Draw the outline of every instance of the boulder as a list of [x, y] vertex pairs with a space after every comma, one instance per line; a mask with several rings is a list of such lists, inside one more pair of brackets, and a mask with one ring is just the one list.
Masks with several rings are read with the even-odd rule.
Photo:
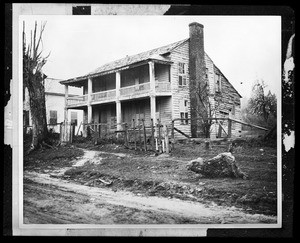
[[210, 159], [206, 159], [206, 160], [200, 157], [194, 160], [190, 161], [187, 165], [187, 169], [202, 175], [209, 178], [226, 177], [237, 178], [248, 179], [248, 175], [240, 170], [236, 163], [235, 158], [230, 152], [225, 152], [227, 153], [222, 153]]

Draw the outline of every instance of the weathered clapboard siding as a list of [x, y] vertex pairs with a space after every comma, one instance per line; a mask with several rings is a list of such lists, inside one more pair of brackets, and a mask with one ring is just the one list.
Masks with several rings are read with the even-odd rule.
[[[180, 101], [185, 99], [190, 100], [189, 91], [189, 76], [188, 72], [189, 58], [189, 42], [187, 41], [182, 44], [173, 50], [170, 55], [171, 59], [174, 63], [171, 66], [171, 80], [172, 102], [172, 119], [180, 118]], [[179, 86], [178, 63], [185, 63], [187, 70], [186, 78], [187, 86]], [[180, 122], [176, 122], [176, 127], [182, 131], [190, 136], [191, 132], [190, 122], [186, 125], [181, 125]], [[180, 139], [185, 137], [179, 133], [175, 133], [176, 137]], [[190, 119], [190, 104], [188, 101], [188, 113]]]
[[123, 102], [121, 103], [122, 115], [122, 122], [124, 122], [131, 126], [132, 124], [133, 119], [135, 119], [136, 124], [138, 124], [138, 119], [144, 119], [145, 121], [146, 126], [150, 125], [151, 116], [150, 111], [150, 99], [144, 99], [142, 100], [129, 101]]
[[157, 97], [156, 100], [156, 110], [158, 114], [158, 117], [156, 118], [160, 119], [161, 123], [164, 125], [170, 125], [172, 120], [172, 98], [170, 97]]
[[155, 64], [155, 81], [162, 82], [170, 82], [169, 75], [170, 77], [170, 66], [168, 65], [159, 64]]
[[214, 95], [215, 93], [215, 75], [214, 66], [213, 62], [207, 54], [205, 52], [205, 61], [207, 72], [207, 77], [209, 85], [209, 93], [210, 95]]
[[[149, 76], [149, 67], [148, 65], [144, 65], [142, 66], [136, 67], [131, 69], [125, 70], [121, 72], [121, 87], [125, 87], [134, 85], [148, 82], [150, 81]], [[137, 82], [139, 83], [136, 83]]]
[[[240, 114], [241, 116], [240, 109], [240, 96], [226, 78], [214, 64], [214, 70], [215, 74], [217, 74], [221, 75], [221, 92], [216, 92], [216, 90], [214, 91], [216, 104], [216, 116], [218, 117], [222, 117], [222, 114], [227, 113], [226, 117], [231, 117], [239, 120], [241, 119]], [[240, 134], [241, 128], [241, 124], [238, 124], [233, 122], [232, 125], [232, 135], [233, 137], [241, 135]], [[227, 129], [227, 122], [224, 122], [224, 128]]]
[[116, 108], [115, 104], [106, 104], [108, 105], [94, 106], [93, 107], [93, 116], [92, 121], [95, 123], [105, 123], [109, 124], [109, 127], [113, 126], [115, 122], [112, 121], [115, 120], [116, 114]]
[[92, 91], [93, 93], [98, 92], [115, 89], [116, 87], [116, 77], [115, 73], [111, 74], [110, 74], [93, 78], [92, 81]]

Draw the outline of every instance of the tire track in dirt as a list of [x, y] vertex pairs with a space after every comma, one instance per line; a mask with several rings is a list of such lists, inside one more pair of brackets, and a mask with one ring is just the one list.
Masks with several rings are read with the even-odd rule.
[[[31, 190], [39, 190], [40, 193], [52, 194], [63, 197], [68, 195], [73, 204], [71, 211], [78, 210], [77, 216], [72, 218], [72, 213], [68, 212], [68, 208], [64, 208], [64, 211], [57, 211], [56, 214], [60, 215], [60, 219], [66, 222], [77, 220], [78, 223], [94, 223], [96, 222], [106, 224], [119, 222], [128, 223], [132, 223], [130, 217], [142, 215], [145, 217], [140, 219], [139, 223], [167, 223], [165, 217], [169, 218], [171, 222], [177, 223], [181, 221], [175, 218], [196, 223], [213, 223], [217, 224], [222, 223], [248, 224], [267, 223], [276, 223], [276, 217], [259, 214], [248, 214], [234, 207], [229, 208], [215, 205], [208, 205], [197, 202], [184, 201], [177, 199], [172, 199], [153, 196], [138, 196], [130, 192], [124, 191], [119, 191], [115, 192], [109, 189], [97, 188], [71, 183], [57, 178], [53, 178], [46, 174], [41, 174], [34, 172], [25, 172], [23, 177], [37, 183]], [[94, 205], [102, 205], [102, 212], [97, 217], [89, 219], [87, 210], [91, 210], [96, 214], [98, 209]], [[24, 196], [26, 203], [31, 204], [38, 203], [37, 199]], [[97, 152], [83, 157], [81, 163], [85, 159], [86, 161], [96, 157]], [[40, 205], [51, 205], [51, 197], [48, 196]], [[58, 202], [63, 206], [65, 200]], [[83, 204], [83, 198], [87, 200]], [[50, 207], [49, 212], [54, 209]], [[154, 220], [153, 215], [157, 215]], [[27, 183], [24, 183], [25, 188]], [[34, 206], [29, 209], [32, 210]], [[31, 185], [26, 189], [29, 189]]]

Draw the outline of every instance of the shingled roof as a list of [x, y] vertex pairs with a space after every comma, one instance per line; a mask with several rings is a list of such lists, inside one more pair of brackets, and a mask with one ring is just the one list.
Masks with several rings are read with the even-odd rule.
[[134, 55], [130, 56], [105, 64], [101, 66], [89, 73], [85, 75], [78, 77], [62, 81], [60, 82], [63, 84], [81, 80], [91, 76], [96, 76], [99, 74], [118, 69], [129, 65], [151, 59], [156, 60], [167, 62], [170, 62], [170, 60], [166, 58], [162, 55], [171, 51], [182, 44], [189, 40], [189, 38], [179, 41], [175, 42], [171, 44], [154, 49]]

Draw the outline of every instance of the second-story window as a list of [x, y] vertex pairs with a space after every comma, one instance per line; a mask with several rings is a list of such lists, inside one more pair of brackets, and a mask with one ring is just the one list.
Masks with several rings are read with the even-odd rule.
[[217, 92], [221, 92], [222, 86], [221, 79], [221, 75], [219, 74], [215, 74], [215, 91]]
[[182, 62], [178, 63], [178, 75], [179, 81], [178, 79], [179, 85], [180, 86], [185, 86], [187, 85], [186, 74], [187, 74], [186, 65], [185, 63], [180, 63]]

